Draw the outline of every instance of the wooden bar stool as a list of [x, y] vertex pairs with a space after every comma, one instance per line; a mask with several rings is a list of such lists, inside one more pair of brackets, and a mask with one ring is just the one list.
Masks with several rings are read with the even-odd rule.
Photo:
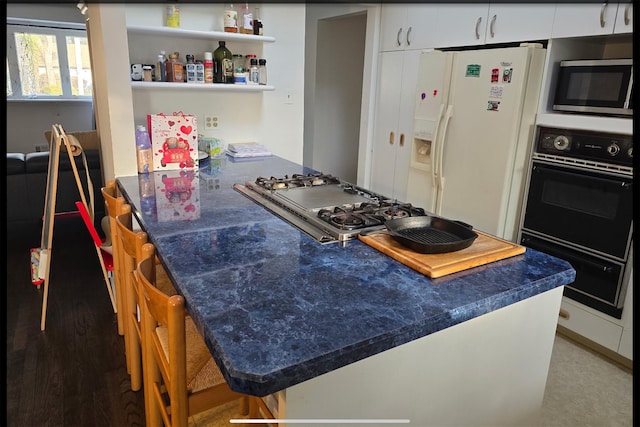
[[[155, 285], [156, 265], [154, 261], [155, 247], [148, 242], [143, 248], [143, 257], [136, 269], [135, 276], [137, 281], [142, 325], [144, 373], [145, 406], [147, 426], [187, 426], [189, 417], [196, 414], [234, 400], [241, 400], [243, 413], [247, 414], [246, 408], [252, 408], [252, 413], [258, 414], [258, 407], [263, 399], [232, 391], [218, 368], [197, 328], [186, 312], [184, 298], [179, 295], [169, 296], [157, 289]], [[265, 404], [263, 412], [266, 417], [272, 417]]]
[[[130, 375], [131, 389], [135, 391], [142, 389], [142, 372], [140, 318], [137, 290], [137, 284], [133, 275], [137, 262], [141, 259], [143, 246], [147, 241], [147, 233], [141, 230], [134, 230], [133, 218], [130, 204], [123, 204], [120, 214], [116, 218], [116, 234], [115, 238], [118, 242], [121, 250], [121, 288], [123, 292], [123, 312], [125, 348], [125, 354]], [[168, 295], [173, 295], [177, 293], [171, 281], [162, 267], [158, 265], [157, 272], [158, 279], [156, 285], [160, 290]]]

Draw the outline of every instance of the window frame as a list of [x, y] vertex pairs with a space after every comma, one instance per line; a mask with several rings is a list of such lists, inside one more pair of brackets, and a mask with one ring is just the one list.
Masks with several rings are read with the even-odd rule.
[[[93, 101], [93, 95], [73, 95], [72, 91], [66, 39], [69, 36], [86, 38], [88, 44], [88, 36], [85, 24], [66, 22], [13, 18], [8, 17], [6, 27], [7, 34], [6, 47], [6, 59], [8, 63], [12, 94], [6, 96], [7, 101]], [[58, 59], [62, 91], [62, 95], [23, 95], [20, 73], [14, 34], [29, 31], [40, 34], [55, 36], [58, 53]]]

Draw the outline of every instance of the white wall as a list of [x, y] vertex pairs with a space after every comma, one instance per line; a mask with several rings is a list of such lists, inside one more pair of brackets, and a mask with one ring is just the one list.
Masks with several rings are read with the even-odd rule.
[[[53, 124], [62, 124], [67, 132], [84, 131], [94, 129], [94, 122], [93, 105], [91, 101], [8, 101], [6, 120], [7, 125], [6, 132], [7, 137], [6, 152], [21, 152], [25, 153], [36, 151], [36, 145], [49, 144], [44, 135], [44, 131], [50, 131]], [[14, 4], [6, 4], [7, 17], [65, 22], [84, 23], [85, 19], [77, 8], [75, 3], [57, 4], [44, 4], [32, 5]]]
[[[339, 164], [342, 153], [335, 148], [337, 139], [339, 144], [352, 137], [347, 129], [334, 128], [345, 124], [329, 121], [330, 116], [336, 113], [331, 111], [331, 99], [316, 92], [324, 89], [315, 87], [317, 83], [324, 80], [316, 74], [328, 69], [322, 64], [316, 64], [324, 48], [323, 43], [337, 45], [328, 36], [322, 41], [318, 36], [318, 28], [322, 21], [330, 25], [330, 21], [352, 15], [366, 13], [366, 23], [365, 38], [361, 52], [350, 52], [354, 55], [362, 55], [362, 72], [358, 81], [351, 84], [360, 86], [354, 91], [348, 91], [352, 97], [354, 93], [360, 93], [359, 105], [351, 105], [351, 117], [359, 117], [357, 141], [353, 141], [357, 146], [357, 177], [353, 182], [366, 187], [370, 176], [369, 168], [373, 134], [373, 126], [376, 68], [378, 47], [380, 10], [378, 4], [309, 4], [307, 8], [306, 25], [305, 69], [305, 121], [304, 138], [305, 162], [311, 162], [310, 166], [321, 169], [328, 168], [322, 172], [333, 173], [332, 163]], [[349, 49], [354, 49], [345, 45], [345, 49], [338, 53], [338, 57], [350, 54]], [[339, 78], [341, 64], [330, 64], [336, 72]]]
[[[253, 51], [267, 59], [268, 83], [276, 87], [274, 91], [260, 92], [227, 92], [182, 90], [131, 90], [129, 77], [123, 76], [131, 61], [152, 63], [160, 49], [167, 51], [179, 50], [181, 59], [189, 52], [201, 57], [203, 50], [214, 50], [217, 45], [215, 41], [164, 38], [153, 36], [115, 36], [113, 28], [125, 25], [125, 22], [110, 22], [104, 19], [99, 20], [102, 28], [93, 28], [94, 13], [98, 18], [98, 12], [109, 10], [111, 19], [119, 19], [115, 11], [121, 9], [127, 25], [162, 25], [164, 7], [160, 4], [88, 5], [92, 22], [92, 47], [94, 55], [103, 57], [98, 67], [108, 67], [111, 72], [117, 72], [119, 76], [115, 77], [105, 72], [93, 78], [109, 88], [97, 102], [98, 124], [104, 151], [107, 144], [112, 146], [112, 166], [105, 165], [105, 179], [136, 173], [134, 141], [134, 124], [146, 124], [146, 114], [153, 113], [181, 111], [196, 115], [199, 123], [204, 123], [204, 114], [215, 114], [220, 117], [221, 127], [210, 134], [221, 138], [227, 143], [237, 141], [255, 141], [265, 144], [274, 154], [302, 164], [303, 130], [305, 4], [266, 4], [261, 7], [261, 18], [264, 23], [264, 35], [275, 37], [275, 42], [250, 44], [227, 42], [230, 50], [245, 54]], [[220, 30], [222, 5], [182, 4], [181, 9], [181, 28], [197, 30]], [[108, 116], [128, 110], [127, 101], [132, 107], [131, 120], [109, 120]], [[288, 90], [293, 93], [293, 104], [285, 104], [285, 95]], [[111, 107], [114, 102], [121, 105], [118, 110]], [[120, 57], [124, 50], [125, 58]]]

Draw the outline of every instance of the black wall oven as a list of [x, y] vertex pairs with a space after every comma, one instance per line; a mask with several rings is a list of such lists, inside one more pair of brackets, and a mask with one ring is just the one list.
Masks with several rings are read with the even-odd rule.
[[569, 261], [576, 270], [575, 282], [565, 287], [566, 296], [616, 318], [621, 317], [626, 289], [624, 280], [631, 246], [633, 223], [633, 174], [632, 163], [633, 149], [631, 136], [539, 127], [533, 154], [520, 239], [522, 244]]

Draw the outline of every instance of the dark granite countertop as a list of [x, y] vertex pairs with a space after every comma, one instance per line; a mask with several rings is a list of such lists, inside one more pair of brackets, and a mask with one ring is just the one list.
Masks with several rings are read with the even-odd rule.
[[232, 389], [241, 392], [261, 396], [286, 388], [357, 361], [573, 281], [576, 273], [567, 262], [528, 248], [522, 255], [435, 279], [429, 279], [356, 239], [345, 244], [321, 244], [233, 189], [231, 185], [264, 176], [281, 176], [313, 171], [275, 156], [248, 160], [214, 159], [194, 174], [175, 171], [149, 173], [156, 197], [141, 201], [139, 176], [119, 177], [117, 181], [141, 225], [157, 248], [158, 254], [180, 293], [184, 296], [189, 311]]

